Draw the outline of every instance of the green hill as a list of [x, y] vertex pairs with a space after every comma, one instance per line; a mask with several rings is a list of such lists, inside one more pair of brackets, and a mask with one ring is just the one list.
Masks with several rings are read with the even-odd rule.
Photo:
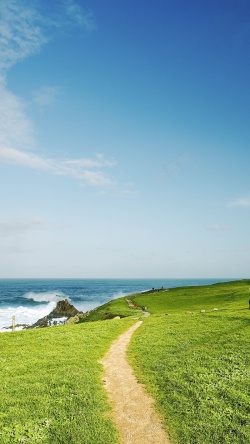
[[0, 443], [43, 444], [113, 444], [118, 442], [118, 435], [116, 429], [107, 415], [109, 408], [101, 379], [102, 367], [99, 361], [107, 351], [112, 341], [120, 334], [132, 325], [133, 321], [126, 319], [122, 321], [110, 321], [98, 322], [86, 325], [65, 326], [41, 329], [37, 329], [13, 333], [1, 333], [0, 341]]
[[[133, 336], [129, 350], [129, 358], [138, 379], [146, 385], [147, 389], [156, 400], [156, 405], [165, 423], [173, 443], [184, 444], [250, 444], [250, 418], [249, 401], [250, 385], [249, 381], [250, 355], [249, 339], [250, 335], [250, 312], [249, 308], [250, 290], [250, 280], [243, 280], [206, 286], [154, 290], [118, 299], [98, 308], [84, 320], [88, 322], [114, 316], [144, 316], [141, 309], [144, 305], [151, 314], [150, 318], [145, 318], [142, 326]], [[135, 304], [129, 307], [128, 300]]]
[[[116, 299], [96, 308], [85, 318], [79, 322], [90, 322], [100, 320], [110, 319], [116, 316], [126, 317], [128, 316], [141, 315], [141, 310], [142, 306], [146, 306], [151, 315], [176, 314], [180, 314], [189, 311], [197, 312], [204, 309], [210, 311], [216, 308], [223, 311], [233, 309], [234, 311], [238, 309], [248, 308], [248, 302], [250, 298], [250, 281], [245, 280], [236, 281], [205, 286], [198, 286], [182, 287], [170, 289], [156, 289], [143, 293], [135, 294]], [[128, 300], [137, 305], [129, 308]]]
[[169, 431], [173, 443], [184, 444], [246, 444], [250, 442], [250, 414], [249, 405], [250, 383], [250, 347], [249, 343], [250, 331], [250, 312], [249, 308], [250, 288], [250, 281], [240, 281], [203, 287], [179, 288], [142, 296], [136, 296], [135, 300], [138, 305], [146, 305], [152, 316], [144, 321], [142, 326], [132, 339], [129, 351], [129, 358], [139, 380], [144, 383], [152, 395]]
[[[151, 315], [133, 335], [128, 356], [139, 381], [143, 383], [156, 400], [156, 406], [169, 432], [173, 444], [250, 444], [249, 379], [250, 281], [244, 280], [207, 286], [156, 290], [141, 294], [136, 294], [114, 300], [92, 311], [81, 324], [11, 333], [0, 334], [0, 444], [20, 443], [67, 444], [118, 444], [119, 440], [116, 429], [107, 415], [109, 408], [101, 380], [102, 368], [99, 361], [115, 338], [135, 322], [134, 318], [143, 317], [142, 306], [146, 306]], [[117, 320], [111, 319], [118, 316], [123, 319]]]

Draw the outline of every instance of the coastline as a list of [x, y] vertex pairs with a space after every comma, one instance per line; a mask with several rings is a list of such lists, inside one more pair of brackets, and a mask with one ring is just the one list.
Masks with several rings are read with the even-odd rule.
[[10, 327], [12, 323], [12, 316], [16, 316], [16, 325], [30, 325], [35, 323], [39, 319], [49, 314], [55, 307], [57, 302], [66, 298], [80, 311], [84, 313], [112, 300], [135, 293], [151, 291], [152, 288], [172, 288], [182, 286], [204, 285], [233, 280], [234, 279], [211, 279], [145, 279], [32, 279], [0, 279], [0, 332], [4, 332], [8, 331], [3, 327]]

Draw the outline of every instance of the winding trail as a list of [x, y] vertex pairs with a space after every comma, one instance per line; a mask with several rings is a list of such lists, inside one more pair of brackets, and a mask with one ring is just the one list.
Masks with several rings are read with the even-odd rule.
[[139, 321], [130, 328], [113, 342], [109, 351], [101, 362], [104, 367], [104, 380], [109, 399], [113, 408], [111, 416], [120, 432], [121, 440], [121, 444], [170, 444], [169, 438], [163, 428], [160, 420], [153, 407], [154, 400], [147, 395], [141, 384], [137, 380], [134, 375], [131, 367], [126, 358], [126, 351], [132, 335], [137, 328], [143, 323]]

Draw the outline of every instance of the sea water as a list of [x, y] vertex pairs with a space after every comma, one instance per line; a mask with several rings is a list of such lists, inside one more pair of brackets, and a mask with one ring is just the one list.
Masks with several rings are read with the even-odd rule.
[[66, 298], [79, 310], [85, 312], [105, 303], [113, 299], [137, 292], [142, 292], [154, 288], [170, 288], [182, 286], [202, 285], [211, 284], [218, 282], [228, 281], [230, 279], [0, 279], [0, 332], [11, 331], [12, 316], [16, 316], [16, 324], [23, 324], [30, 325], [51, 312], [55, 307], [57, 302]]

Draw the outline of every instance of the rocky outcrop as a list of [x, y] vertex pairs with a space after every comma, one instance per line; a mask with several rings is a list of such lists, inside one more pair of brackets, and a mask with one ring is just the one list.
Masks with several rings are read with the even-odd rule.
[[66, 298], [65, 300], [59, 301], [56, 306], [54, 310], [52, 310], [48, 316], [48, 319], [58, 318], [67, 317], [69, 318], [70, 317], [76, 316], [79, 312], [73, 305], [72, 306]]
[[27, 328], [40, 328], [47, 327], [53, 325], [58, 325], [59, 322], [55, 319], [60, 319], [65, 318], [65, 322], [74, 317], [78, 316], [83, 313], [79, 311], [66, 299], [65, 300], [59, 301], [54, 309], [46, 316], [40, 319], [35, 323], [29, 327]]

